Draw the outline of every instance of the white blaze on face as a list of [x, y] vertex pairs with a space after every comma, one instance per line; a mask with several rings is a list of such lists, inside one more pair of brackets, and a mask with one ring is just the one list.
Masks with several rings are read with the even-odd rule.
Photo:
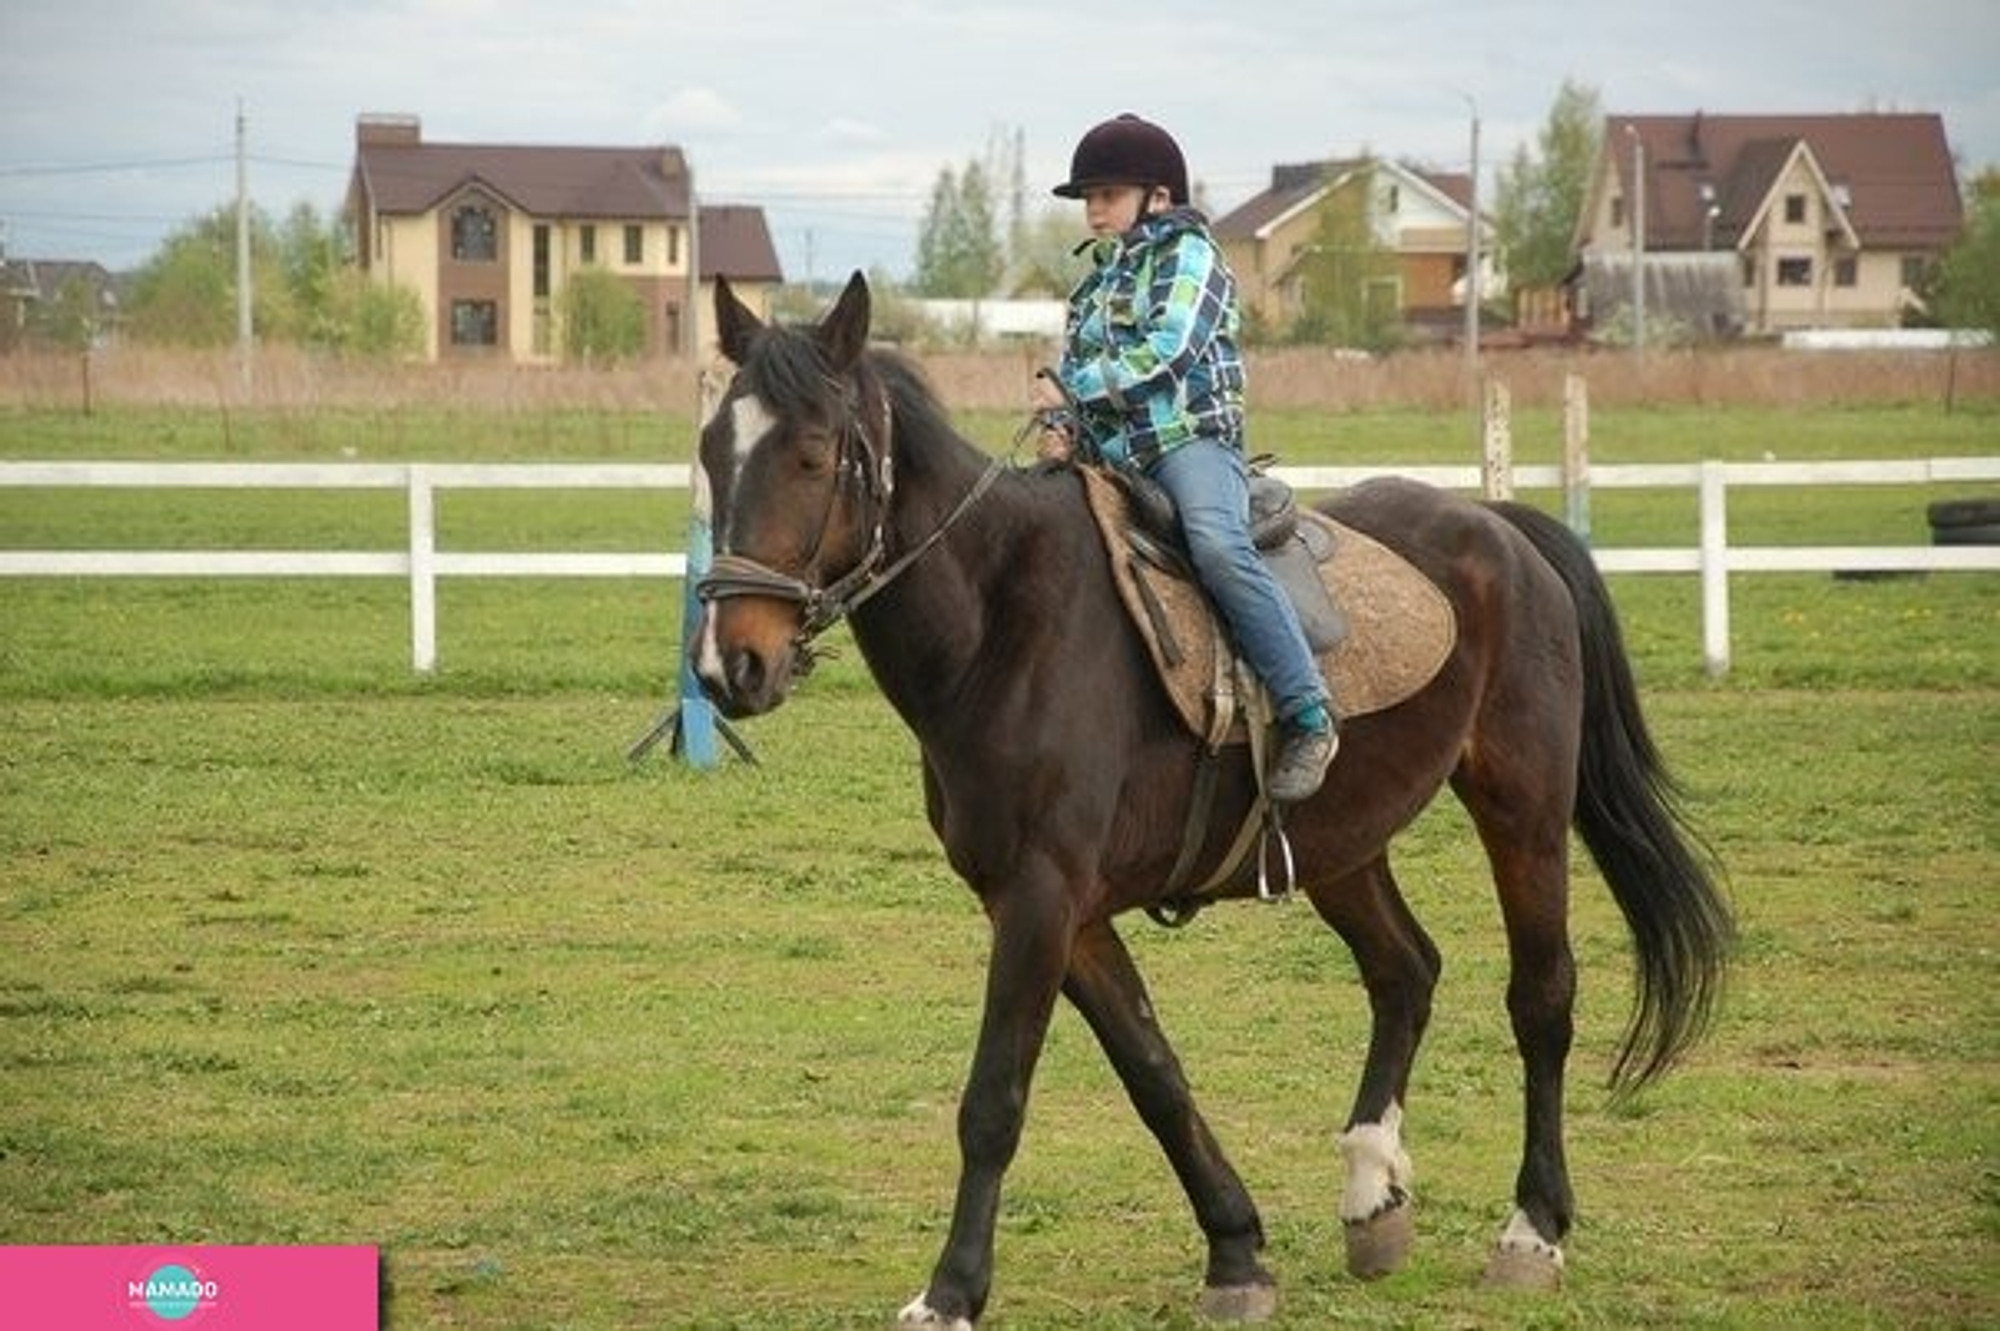
[[[770, 433], [776, 421], [755, 396], [737, 398], [730, 408], [731, 456], [726, 464], [737, 477], [743, 474], [754, 451]], [[726, 684], [726, 673], [717, 638], [717, 607], [712, 601], [703, 604], [697, 633], [694, 666], [697, 677], [720, 686]], [[727, 549], [730, 537], [728, 530], [716, 531], [714, 510], [715, 482], [705, 463], [698, 463], [691, 476], [693, 516], [709, 526], [719, 549]]]
[[[758, 446], [770, 432], [774, 424], [773, 417], [754, 396], [736, 399], [730, 409], [731, 453], [725, 465], [731, 475], [741, 475]], [[707, 464], [698, 458], [690, 478], [692, 515], [714, 529], [715, 521], [714, 509], [717, 477], [710, 474]], [[726, 540], [727, 532], [716, 532], [717, 538]]]
[[696, 634], [696, 649], [693, 668], [697, 678], [718, 686], [726, 684], [726, 675], [716, 636], [716, 607], [713, 601], [703, 601], [700, 608], [700, 619]]
[[756, 396], [747, 395], [737, 399], [731, 406], [731, 424], [734, 461], [737, 471], [741, 473], [756, 449], [765, 439], [775, 425], [775, 419]]

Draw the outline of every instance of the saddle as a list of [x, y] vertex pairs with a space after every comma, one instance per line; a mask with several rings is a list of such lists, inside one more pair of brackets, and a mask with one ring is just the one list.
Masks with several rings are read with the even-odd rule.
[[[1456, 641], [1455, 618], [1446, 597], [1415, 568], [1375, 539], [1311, 510], [1300, 509], [1284, 483], [1265, 474], [1252, 484], [1252, 536], [1281, 587], [1290, 595], [1342, 719], [1391, 708], [1420, 690], [1442, 666]], [[1186, 562], [1170, 500], [1155, 486], [1103, 468], [1081, 467], [1086, 494], [1106, 548], [1122, 601], [1186, 727], [1212, 749], [1252, 741], [1237, 680], [1248, 678]]]

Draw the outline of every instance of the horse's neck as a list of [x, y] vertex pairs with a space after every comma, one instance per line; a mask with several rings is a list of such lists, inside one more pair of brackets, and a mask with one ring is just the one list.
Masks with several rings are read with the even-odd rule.
[[1020, 543], [1045, 538], [1061, 513], [1031, 493], [1018, 474], [1002, 475], [953, 521], [954, 512], [979, 483], [991, 460], [969, 445], [935, 450], [900, 469], [891, 519], [887, 557], [891, 562], [921, 547], [948, 521], [951, 528], [911, 563], [893, 587], [854, 615], [855, 638], [885, 694], [910, 723], [921, 731], [921, 719], [960, 695], [968, 673], [991, 663], [1008, 639], [1022, 634], [1021, 616], [1037, 613], [1032, 598], [1022, 596], [1011, 572]]

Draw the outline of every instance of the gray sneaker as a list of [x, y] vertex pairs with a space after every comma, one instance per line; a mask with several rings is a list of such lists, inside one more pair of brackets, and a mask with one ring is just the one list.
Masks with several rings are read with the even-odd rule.
[[1320, 788], [1325, 774], [1338, 749], [1337, 731], [1304, 731], [1287, 726], [1280, 729], [1283, 739], [1267, 781], [1266, 793], [1274, 803], [1289, 804], [1305, 800]]

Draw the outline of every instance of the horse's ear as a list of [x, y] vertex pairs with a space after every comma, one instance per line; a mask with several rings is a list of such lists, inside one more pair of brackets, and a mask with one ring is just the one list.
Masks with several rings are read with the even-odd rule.
[[871, 315], [871, 300], [868, 285], [861, 271], [855, 270], [832, 311], [819, 324], [817, 330], [818, 341], [836, 372], [843, 371], [854, 365], [867, 345]]
[[718, 344], [723, 354], [734, 364], [743, 365], [752, 338], [765, 327], [756, 314], [735, 295], [726, 278], [718, 273], [715, 284], [715, 297]]

